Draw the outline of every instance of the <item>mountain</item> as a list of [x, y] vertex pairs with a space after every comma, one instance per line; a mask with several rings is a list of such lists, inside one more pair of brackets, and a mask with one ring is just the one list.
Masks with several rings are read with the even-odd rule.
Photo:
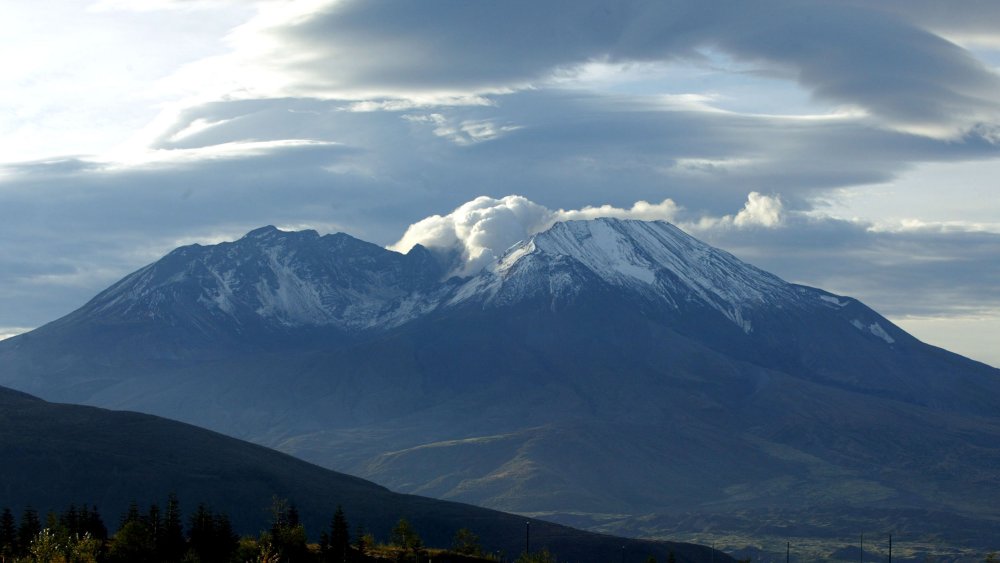
[[811, 527], [809, 533], [853, 537], [858, 529], [884, 529], [905, 515], [914, 537], [937, 536], [957, 545], [986, 545], [1000, 516], [1000, 371], [920, 342], [857, 300], [786, 282], [663, 223], [604, 219], [561, 223], [512, 247], [494, 265], [471, 277], [448, 277], [448, 257], [418, 246], [403, 255], [349, 237], [263, 228], [229, 244], [184, 247], [121, 280], [73, 314], [0, 344], [0, 383], [51, 399], [138, 410], [182, 420], [263, 444], [400, 490], [632, 533], [700, 534], [719, 523], [737, 531], [772, 526], [778, 535], [815, 514], [844, 514]]
[[[335, 508], [341, 504], [353, 524], [360, 524], [384, 542], [398, 519], [406, 517], [429, 546], [448, 547], [456, 530], [467, 527], [479, 535], [484, 549], [514, 554], [524, 549], [525, 518], [462, 504], [394, 493], [371, 482], [330, 471], [277, 452], [182, 423], [142, 414], [47, 402], [0, 387], [0, 449], [4, 457], [0, 469], [0, 505], [19, 510], [29, 504], [44, 514], [49, 510], [64, 510], [70, 503], [98, 505], [111, 526], [132, 502], [161, 502], [173, 491], [189, 514], [200, 501], [231, 516], [235, 529], [249, 535], [268, 529], [269, 507], [273, 494], [295, 503], [306, 528], [316, 534], [327, 528]], [[710, 556], [709, 548], [688, 544], [630, 540], [580, 531], [542, 521], [531, 520], [532, 549], [547, 548], [565, 559], [597, 562], [622, 557], [622, 545], [631, 561], [645, 561], [649, 554], [665, 559], [671, 551], [683, 561], [700, 561]], [[730, 562], [722, 553], [710, 557]]]

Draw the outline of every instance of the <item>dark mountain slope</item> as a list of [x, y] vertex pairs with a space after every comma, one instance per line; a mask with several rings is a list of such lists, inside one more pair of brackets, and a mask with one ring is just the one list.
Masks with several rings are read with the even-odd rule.
[[[1000, 483], [992, 469], [1000, 464], [1000, 426], [996, 418], [970, 416], [884, 397], [734, 360], [639, 316], [628, 319], [620, 307], [618, 315], [589, 320], [565, 310], [558, 321], [534, 309], [484, 323], [475, 331], [461, 331], [440, 319], [433, 330], [420, 325], [381, 342], [314, 358], [314, 365], [299, 374], [303, 381], [325, 382], [309, 390], [317, 401], [345, 411], [340, 389], [366, 389], [383, 403], [382, 420], [374, 421], [355, 415], [350, 432], [299, 435], [280, 442], [287, 450], [364, 475], [395, 488], [511, 509], [611, 512], [658, 511], [771, 503], [899, 503], [921, 507], [948, 505], [993, 512], [991, 490]], [[380, 358], [372, 372], [411, 374], [400, 392], [386, 396], [395, 380], [343, 368], [359, 365], [363, 358]], [[389, 432], [380, 454], [352, 438]], [[631, 327], [627, 333], [603, 333], [599, 328], [604, 322]], [[860, 488], [848, 494], [844, 488], [852, 482]], [[340, 444], [332, 452], [323, 443]]]
[[[466, 526], [480, 535], [484, 547], [513, 554], [523, 549], [525, 518], [460, 504], [394, 493], [372, 483], [317, 467], [286, 455], [191, 426], [146, 415], [47, 402], [0, 387], [0, 504], [18, 509], [29, 504], [41, 510], [65, 508], [70, 502], [97, 504], [110, 521], [125, 510], [130, 501], [160, 501], [173, 490], [190, 510], [200, 501], [229, 514], [237, 530], [250, 534], [266, 528], [272, 494], [295, 501], [307, 528], [317, 533], [326, 527], [336, 505], [341, 504], [353, 522], [384, 538], [399, 518], [407, 517], [429, 545], [448, 546], [455, 531]], [[631, 560], [639, 561], [652, 554], [664, 559], [671, 550], [687, 561], [700, 561], [709, 556], [708, 549], [693, 545], [629, 540], [583, 532], [533, 519], [531, 527], [534, 547], [546, 547], [566, 559], [597, 562], [620, 557], [623, 543]], [[716, 560], [730, 560], [723, 555], [715, 553]]]
[[[323, 465], [371, 478], [392, 488], [511, 510], [599, 515], [743, 513], [771, 508], [795, 514], [932, 509], [990, 524], [1000, 518], [996, 467], [1000, 466], [1000, 371], [920, 342], [854, 299], [785, 282], [662, 223], [600, 220], [559, 224], [513, 247], [495, 265], [469, 278], [439, 279], [444, 269], [425, 248], [400, 255], [344, 236], [257, 230], [239, 241], [211, 247], [187, 247], [123, 280], [74, 314], [0, 344], [0, 382], [52, 398], [148, 412], [184, 420], [289, 452]], [[857, 522], [828, 522], [827, 534], [855, 534]], [[919, 532], [954, 537], [932, 521]]]

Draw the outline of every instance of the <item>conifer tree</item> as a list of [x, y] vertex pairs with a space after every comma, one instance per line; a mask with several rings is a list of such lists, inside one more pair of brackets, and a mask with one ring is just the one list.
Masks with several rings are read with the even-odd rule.
[[338, 505], [331, 522], [331, 526], [329, 538], [329, 556], [327, 560], [333, 563], [344, 563], [347, 561], [350, 549], [350, 540], [349, 525], [342, 507]]
[[150, 505], [146, 519], [146, 523], [150, 532], [154, 538], [154, 540], [158, 540], [162, 532], [162, 520], [159, 507], [156, 503]]
[[182, 516], [176, 494], [171, 493], [168, 498], [161, 529], [157, 541], [158, 551], [166, 561], [179, 561], [183, 556], [187, 548], [183, 531]]
[[18, 533], [15, 519], [10, 509], [5, 507], [0, 516], [0, 556], [5, 560], [11, 560], [17, 552]]
[[478, 536], [470, 530], [466, 528], [462, 528], [457, 531], [453, 539], [452, 546], [452, 551], [460, 554], [474, 556], [481, 556], [483, 552]]
[[134, 500], [130, 502], [130, 503], [126, 513], [121, 519], [119, 529], [126, 523], [131, 522], [141, 522], [142, 520], [137, 502]]
[[83, 533], [88, 534], [93, 538], [103, 544], [108, 538], [108, 531], [99, 512], [97, 506], [93, 506], [88, 511], [86, 505], [84, 505], [82, 527]]
[[204, 559], [212, 550], [211, 546], [214, 534], [214, 524], [213, 517], [209, 509], [205, 505], [200, 503], [197, 507], [195, 513], [191, 516], [189, 524], [189, 544], [192, 551], [200, 559]]
[[307, 560], [309, 556], [307, 544], [307, 538], [304, 527], [300, 522], [298, 512], [294, 505], [290, 505], [286, 500], [275, 497], [272, 501], [272, 513], [271, 540], [274, 548], [283, 562], [296, 563]]
[[82, 533], [81, 526], [81, 520], [80, 513], [75, 504], [70, 504], [66, 511], [63, 512], [59, 517], [59, 524], [65, 531], [68, 536], [78, 535]]
[[369, 541], [369, 535], [363, 525], [359, 525], [356, 531], [355, 542], [355, 548], [357, 555], [357, 560], [364, 561], [367, 555], [367, 550], [374, 542]]
[[232, 529], [228, 516], [223, 513], [215, 514], [203, 504], [199, 504], [195, 514], [191, 516], [189, 537], [190, 549], [201, 563], [225, 563], [232, 557], [238, 546], [238, 538]]
[[239, 536], [234, 532], [229, 518], [227, 514], [223, 512], [219, 512], [214, 517], [214, 549], [213, 554], [220, 563], [224, 563], [230, 560], [238, 546]]
[[156, 549], [155, 537], [149, 525], [148, 518], [141, 515], [137, 504], [133, 501], [121, 519], [121, 523], [115, 534], [109, 550], [109, 558], [112, 562], [133, 563], [154, 562], [158, 559]]
[[410, 523], [405, 518], [401, 518], [391, 532], [390, 538], [391, 544], [400, 548], [410, 556], [416, 560], [423, 549], [422, 540]]
[[20, 521], [20, 525], [18, 529], [17, 552], [19, 556], [27, 555], [29, 547], [42, 528], [37, 511], [30, 507], [25, 508]]

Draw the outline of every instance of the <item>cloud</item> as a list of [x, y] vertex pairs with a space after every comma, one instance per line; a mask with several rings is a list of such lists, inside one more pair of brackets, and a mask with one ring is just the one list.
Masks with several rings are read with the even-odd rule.
[[559, 210], [554, 213], [556, 221], [577, 220], [587, 220], [604, 217], [618, 218], [620, 219], [676, 221], [681, 212], [681, 208], [673, 200], [668, 198], [659, 203], [651, 203], [640, 200], [633, 204], [631, 208], [617, 208], [607, 204], [599, 206], [586, 206], [578, 210]]
[[143, 12], [166, 11], [192, 11], [212, 9], [226, 4], [233, 3], [233, 0], [99, 0], [90, 5], [87, 9], [94, 12], [111, 11], [126, 11]]
[[[182, 243], [234, 238], [262, 224], [307, 225], [322, 232], [342, 231], [382, 245], [395, 243], [410, 224], [445, 210], [454, 210], [483, 193], [516, 193], [563, 217], [623, 216], [671, 220], [703, 237], [723, 228], [746, 234], [778, 223], [790, 238], [803, 235], [786, 224], [836, 188], [891, 181], [895, 175], [925, 161], [960, 162], [997, 157], [997, 148], [979, 141], [947, 142], [873, 128], [858, 119], [802, 120], [687, 109], [662, 103], [657, 95], [599, 94], [574, 90], [530, 90], [501, 96], [488, 103], [357, 111], [356, 101], [291, 98], [213, 102], [183, 108], [147, 132], [148, 144], [120, 159], [56, 158], [7, 165], [0, 172], [0, 234], [11, 253], [0, 252], [0, 268], [6, 284], [0, 288], [0, 325], [34, 326], [68, 312], [117, 279]], [[498, 253], [552, 218], [521, 225], [511, 209], [470, 212], [470, 234], [478, 213], [513, 232], [493, 242], [481, 231], [462, 252], [477, 257], [483, 248]], [[517, 124], [518, 128], [465, 144], [435, 132], [438, 123], [408, 117], [440, 113], [447, 123]], [[944, 175], [948, 182], [963, 181], [958, 163]], [[820, 229], [817, 235], [839, 240], [848, 234]], [[698, 230], [698, 222], [707, 217], [719, 228]], [[60, 268], [41, 276], [38, 269], [55, 264]]]
[[[976, 138], [957, 143], [873, 128], [861, 118], [810, 120], [685, 109], [660, 103], [660, 96], [601, 94], [571, 90], [519, 91], [484, 103], [435, 107], [404, 105], [358, 111], [357, 101], [292, 98], [214, 102], [186, 108], [148, 134], [150, 155], [144, 160], [160, 163], [159, 170], [174, 161], [230, 155], [243, 150], [263, 157], [259, 163], [245, 163], [247, 172], [278, 177], [296, 159], [312, 153], [328, 161], [289, 172], [299, 178], [313, 171], [313, 186], [299, 194], [288, 193], [284, 200], [295, 206], [302, 198], [327, 191], [384, 212], [384, 218], [367, 218], [387, 229], [366, 229], [377, 243], [391, 242], [413, 219], [456, 207], [482, 193], [519, 193], [550, 208], [579, 209], [599, 201], [624, 209], [639, 200], [658, 202], [670, 198], [698, 215], [721, 218], [747, 204], [747, 193], [771, 194], [781, 191], [780, 210], [808, 211], [822, 198], [835, 197], [839, 188], [886, 184], [921, 162], [955, 162], [941, 185], [962, 182], [962, 169], [972, 160], [986, 161], [1000, 156], [999, 148]], [[760, 207], [741, 210], [731, 221], [764, 221], [779, 208], [765, 199]], [[221, 186], [199, 189], [204, 192], [229, 192]], [[145, 158], [139, 153], [131, 162], [141, 164]], [[370, 191], [376, 182], [382, 189]]]
[[[113, 281], [182, 243], [225, 241], [266, 223], [344, 232], [381, 244], [393, 243], [412, 224], [414, 239], [458, 250], [468, 269], [555, 220], [604, 216], [665, 219], [786, 277], [862, 297], [894, 315], [938, 315], [1000, 309], [996, 288], [995, 162], [1000, 162], [997, 74], [973, 55], [995, 62], [995, 49], [1000, 4], [977, 1], [883, 0], [733, 2], [598, 0], [403, 3], [378, 0], [305, 0], [251, 3], [228, 0], [96, 0], [55, 10], [18, 3], [4, 30], [13, 44], [31, 44], [7, 67], [0, 99], [11, 110], [2, 120], [0, 181], [0, 326], [33, 326], [64, 314]], [[476, 200], [480, 194], [512, 194], [524, 198]], [[826, 213], [865, 218], [840, 221]]]
[[996, 346], [996, 335], [1000, 333], [1000, 311], [995, 311], [989, 316], [978, 315], [945, 317], [925, 316], [906, 316], [892, 319], [893, 321], [907, 331], [932, 344], [989, 364], [995, 367], [1000, 367], [1000, 351]]
[[[255, 10], [249, 3], [193, 0], [115, 0], [93, 3], [68, 0], [6, 3], [0, 24], [5, 62], [0, 82], [0, 161], [7, 162], [80, 154], [95, 156], [124, 143], [130, 135], [156, 117], [162, 108], [201, 89], [198, 83], [185, 83], [182, 88], [168, 88], [162, 80], [175, 74], [182, 66], [231, 52], [218, 38]], [[198, 7], [196, 15], [187, 9]]]
[[[892, 231], [882, 230], [868, 221], [850, 221], [782, 208], [780, 196], [750, 193], [741, 211], [719, 217], [694, 214], [668, 199], [656, 205], [641, 201], [628, 208], [609, 206], [551, 210], [522, 196], [478, 197], [446, 215], [434, 215], [411, 225], [400, 240], [389, 248], [404, 252], [417, 243], [460, 259], [452, 274], [469, 275], [488, 265], [512, 245], [550, 227], [557, 221], [608, 217], [670, 221], [698, 238], [736, 254], [740, 258], [791, 281], [858, 298], [881, 313], [928, 330], [927, 337], [936, 337], [930, 326], [940, 326], [945, 318], [975, 320], [975, 326], [997, 321], [1000, 310], [1000, 288], [991, 280], [1000, 279], [1000, 233], [923, 226]], [[993, 358], [981, 350], [962, 349], [979, 358]], [[913, 319], [938, 319], [940, 323], [917, 323]]]
[[509, 196], [499, 199], [482, 196], [460, 206], [449, 214], [431, 216], [415, 223], [408, 228], [401, 239], [389, 248], [405, 253], [417, 244], [440, 251], [457, 253], [460, 258], [453, 274], [464, 275], [474, 273], [493, 261], [513, 244], [542, 229], [551, 221], [552, 212], [545, 208], [521, 196]]
[[[614, 150], [619, 141], [565, 134], [557, 120], [510, 133], [512, 137], [461, 147], [393, 114], [340, 111], [333, 105], [298, 106], [303, 123], [277, 120], [274, 125], [308, 133], [305, 122], [332, 118], [330, 131], [352, 131], [353, 144], [261, 147], [253, 157], [161, 160], [111, 168], [64, 159], [11, 169], [0, 181], [0, 304], [0, 326], [36, 326], [66, 314], [124, 275], [156, 259], [178, 245], [233, 240], [253, 228], [270, 223], [348, 234], [403, 250], [417, 243], [459, 252], [462, 271], [473, 271], [517, 242], [559, 220], [604, 217], [669, 220], [689, 232], [785, 279], [857, 297], [884, 313], [898, 317], [994, 316], [1000, 308], [1000, 262], [1000, 234], [975, 231], [976, 225], [907, 222], [892, 230], [871, 221], [848, 221], [817, 215], [795, 195], [759, 192], [741, 186], [795, 186], [790, 178], [812, 182], [828, 169], [820, 160], [797, 163], [798, 151], [779, 161], [755, 155], [748, 171], [743, 163], [686, 185], [642, 151], [659, 154], [670, 143], [656, 137], [637, 140], [621, 153]], [[857, 147], [857, 168], [876, 167], [906, 153], [873, 140], [870, 147]], [[688, 147], [724, 159], [712, 151], [715, 122], [710, 127], [675, 132], [692, 140]], [[836, 142], [806, 134], [818, 147], [800, 146], [801, 154], [838, 152], [840, 144], [851, 145], [851, 134]], [[185, 139], [184, 153], [229, 137], [222, 129], [207, 137]], [[471, 199], [478, 192], [503, 189], [520, 185], [525, 196]], [[532, 163], [530, 155], [550, 143], [558, 147], [547, 159]], [[765, 127], [745, 131], [758, 139], [771, 139]], [[628, 152], [634, 161], [620, 169], [613, 160]], [[276, 101], [272, 108], [254, 115], [283, 116]], [[719, 154], [744, 146], [732, 138]], [[641, 124], [657, 114], [631, 116]], [[241, 127], [239, 118], [219, 127]], [[434, 216], [441, 208], [455, 211]]]
[[780, 226], [784, 213], [784, 207], [780, 197], [776, 195], [764, 195], [754, 191], [749, 193], [743, 208], [737, 214], [718, 217], [704, 216], [686, 225], [686, 230], [698, 233], [721, 229], [762, 227], [769, 228]]
[[[770, 75], [796, 82], [823, 103], [864, 108], [878, 122], [910, 133], [955, 139], [1000, 122], [1000, 105], [995, 97], [1000, 78], [963, 49], [924, 28], [929, 17], [905, 17], [898, 3], [827, 3], [784, 0], [721, 4], [687, 0], [660, 2], [594, 0], [479, 2], [400, 3], [378, 0], [299, 3], [300, 8], [273, 8], [232, 35], [238, 65], [223, 57], [211, 65], [217, 72], [241, 67], [243, 74], [236, 80], [244, 91], [286, 95], [329, 97], [410, 97], [508, 93], [572, 76], [594, 61], [615, 64], [692, 61], [711, 66], [713, 49]], [[951, 28], [971, 29], [973, 17], [953, 17]], [[933, 12], [925, 1], [921, 14]]]
[[[460, 206], [451, 213], [428, 217], [409, 226], [401, 239], [388, 248], [405, 253], [418, 244], [458, 258], [451, 274], [463, 276], [473, 274], [495, 262], [504, 252], [515, 244], [549, 228], [557, 222], [572, 220], [589, 220], [605, 217], [624, 219], [676, 221], [682, 210], [674, 201], [668, 198], [657, 204], [639, 200], [629, 208], [621, 208], [610, 205], [588, 206], [578, 209], [565, 209], [551, 210], [520, 195], [511, 195], [498, 199], [482, 195]], [[777, 224], [777, 215], [771, 216], [774, 199], [751, 192], [746, 208], [737, 215], [737, 221], [730, 217], [725, 221], [737, 227], [756, 225], [773, 226]], [[746, 214], [748, 209], [753, 209], [753, 218]], [[715, 219], [715, 225], [723, 220]]]
[[936, 32], [945, 34], [949, 39], [953, 38], [961, 40], [972, 38], [992, 39], [988, 42], [996, 46], [1000, 33], [995, 23], [1000, 20], [1000, 3], [978, 0], [951, 0], [945, 3], [935, 0], [879, 0], [875, 3], [868, 0], [849, 0], [852, 4], [874, 8], [891, 13], [895, 16], [925, 27]]
[[489, 120], [466, 120], [456, 123], [439, 113], [419, 115], [405, 115], [404, 118], [414, 123], [426, 123], [434, 126], [433, 133], [437, 136], [449, 139], [459, 145], [469, 145], [494, 139], [508, 132], [515, 131], [521, 127], [514, 125], [499, 125]]
[[763, 195], [752, 191], [748, 196], [748, 200], [743, 209], [733, 218], [733, 224], [738, 227], [744, 227], [757, 225], [767, 227], [774, 227], [780, 223], [783, 206], [779, 197]]
[[930, 228], [882, 230], [870, 221], [839, 219], [799, 212], [785, 213], [779, 229], [742, 229], [711, 228], [691, 231], [703, 240], [731, 251], [742, 259], [791, 281], [858, 298], [882, 313], [893, 317], [916, 316], [932, 317], [961, 316], [978, 316], [995, 317], [1000, 308], [1000, 287], [993, 281], [1000, 278], [1000, 233], [970, 230]]

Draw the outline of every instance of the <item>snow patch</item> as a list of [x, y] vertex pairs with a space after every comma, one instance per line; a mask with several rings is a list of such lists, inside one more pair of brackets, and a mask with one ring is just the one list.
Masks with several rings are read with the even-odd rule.
[[328, 319], [319, 289], [308, 281], [301, 278], [292, 266], [282, 261], [281, 247], [272, 247], [265, 250], [270, 268], [276, 279], [275, 287], [271, 287], [266, 278], [257, 283], [257, 296], [260, 302], [257, 313], [264, 317], [273, 317], [284, 324], [292, 326], [300, 324], [324, 324]]
[[[379, 266], [379, 248], [371, 248], [372, 255], [347, 253], [343, 264], [337, 260], [346, 239], [338, 238], [336, 249], [310, 246], [320, 240], [314, 232], [307, 238], [269, 228], [257, 229], [235, 243], [189, 249], [188, 265], [162, 281], [155, 281], [152, 267], [136, 273], [104, 298], [102, 306], [121, 305], [155, 312], [158, 301], [178, 299], [172, 286], [182, 284], [197, 287], [197, 302], [204, 308], [236, 318], [251, 312], [270, 322], [285, 326], [332, 325], [351, 330], [395, 327], [437, 309], [468, 302], [494, 306], [545, 296], [555, 305], [569, 302], [594, 283], [665, 309], [713, 309], [748, 334], [755, 330], [750, 320], [760, 308], [816, 307], [815, 296], [690, 236], [669, 223], [613, 219], [565, 221], [513, 245], [489, 267], [461, 279], [452, 279], [435, 286], [412, 283], [402, 262]], [[869, 328], [857, 320], [851, 324], [889, 342], [892, 338], [880, 327]], [[840, 308], [850, 303], [828, 295], [818, 295], [823, 302]]]
[[727, 315], [730, 319], [742, 329], [744, 333], [749, 334], [752, 330], [752, 325], [751, 321], [743, 318], [741, 309], [735, 309], [731, 315]]
[[828, 295], [819, 295], [819, 298], [824, 301], [832, 304], [838, 307], [845, 307], [850, 303], [847, 301], [841, 302], [838, 298]]
[[470, 279], [459, 287], [448, 301], [446, 305], [455, 305], [464, 301], [471, 300], [477, 296], [486, 294], [489, 295], [494, 294], [501, 284], [498, 276], [485, 271], [479, 275]]
[[526, 255], [535, 251], [534, 241], [532, 240], [525, 243], [522, 241], [508, 249], [502, 257], [497, 265], [497, 269], [502, 272], [506, 272], [512, 267], [522, 258]]
[[611, 228], [606, 221], [596, 221], [589, 230], [593, 248], [588, 257], [598, 259], [591, 261], [592, 269], [623, 274], [647, 284], [652, 284], [655, 280], [655, 273], [648, 261], [639, 256], [636, 252], [635, 245], [619, 232]]
[[869, 325], [869, 331], [874, 335], [880, 338], [890, 344], [894, 343], [896, 341], [876, 322]]
[[231, 287], [231, 283], [234, 275], [232, 271], [228, 271], [222, 274], [217, 273], [215, 270], [209, 269], [210, 272], [217, 284], [212, 288], [206, 288], [203, 293], [198, 298], [198, 302], [207, 306], [214, 306], [232, 317], [236, 309], [233, 299], [234, 295]]
[[[538, 291], [538, 276], [549, 277], [549, 291], [553, 294], [567, 291], [572, 279], [551, 279], [565, 270], [558, 265], [573, 262], [592, 272], [609, 285], [629, 288], [675, 309], [683, 303], [698, 302], [715, 309], [748, 334], [753, 330], [747, 317], [748, 306], [797, 300], [797, 295], [793, 287], [776, 277], [742, 262], [729, 254], [706, 245], [667, 223], [605, 219], [562, 222], [507, 251], [494, 271], [499, 275], [487, 285], [495, 296], [499, 291], [498, 284], [503, 286], [505, 299], [524, 291]], [[463, 289], [462, 298], [472, 298], [476, 292], [469, 284]]]
[[638, 252], [638, 245], [627, 234], [615, 229], [609, 221], [601, 220], [593, 221], [576, 221], [559, 224], [546, 232], [533, 238], [532, 247], [541, 253], [552, 257], [569, 256], [605, 280], [619, 285], [623, 282], [637, 281], [647, 285], [652, 285], [656, 281], [655, 265]]
[[896, 341], [876, 322], [872, 323], [866, 326], [863, 322], [858, 319], [855, 319], [850, 322], [854, 327], [863, 332], [868, 332], [890, 344], [894, 343]]

